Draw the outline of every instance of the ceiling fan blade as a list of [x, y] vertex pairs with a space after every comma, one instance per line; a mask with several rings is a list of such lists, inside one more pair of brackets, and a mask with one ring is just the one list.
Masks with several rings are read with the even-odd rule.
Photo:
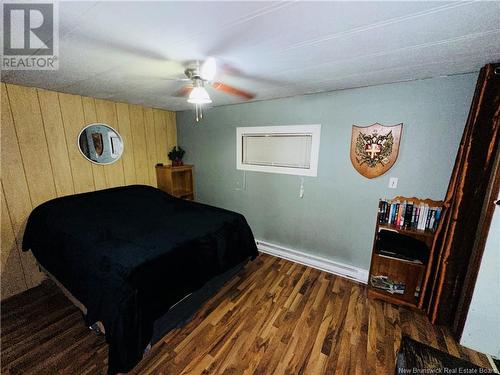
[[209, 81], [213, 81], [214, 78], [216, 73], [217, 67], [216, 60], [212, 57], [210, 57], [205, 60], [201, 66], [200, 71], [201, 76], [204, 80]]
[[193, 87], [192, 85], [188, 85], [184, 86], [175, 93], [174, 96], [179, 97], [187, 97], [190, 93], [192, 91]]
[[127, 75], [127, 78], [137, 80], [150, 81], [154, 80], [155, 81], [162, 81], [181, 82], [191, 82], [191, 79], [185, 78], [175, 78], [163, 77], [159, 75], [150, 75], [130, 74], [132, 75]]
[[246, 100], [250, 100], [254, 98], [255, 94], [250, 93], [225, 84], [220, 82], [214, 82], [210, 85], [215, 89], [226, 93], [244, 98]]
[[106, 52], [120, 54], [128, 58], [138, 58], [144, 61], [155, 61], [164, 64], [171, 64], [171, 69], [182, 71], [184, 69], [181, 63], [177, 61], [170, 60], [168, 56], [162, 51], [148, 48], [143, 45], [132, 44], [125, 39], [109, 38], [104, 39], [86, 32], [87, 33], [72, 33], [71, 38], [78, 44], [79, 43], [88, 48], [90, 47], [94, 49], [105, 50]]
[[251, 74], [246, 73], [230, 64], [225, 62], [224, 62], [219, 65], [221, 65], [220, 70], [225, 74], [245, 79], [256, 82], [260, 82], [269, 85], [284, 85], [289, 84], [287, 81], [275, 79], [276, 78], [262, 77]]

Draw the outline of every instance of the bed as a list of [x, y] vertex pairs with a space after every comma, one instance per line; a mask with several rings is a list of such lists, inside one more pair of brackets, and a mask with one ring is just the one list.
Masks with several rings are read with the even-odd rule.
[[141, 359], [146, 348], [188, 317], [192, 312], [240, 269], [244, 263], [258, 254], [251, 229], [242, 215], [226, 210], [175, 198], [155, 188], [141, 185], [134, 185], [57, 198], [34, 208], [28, 220], [23, 241], [23, 251], [31, 250], [40, 266], [84, 309], [86, 324], [90, 326], [100, 321], [103, 325], [109, 348], [108, 373], [129, 372]]

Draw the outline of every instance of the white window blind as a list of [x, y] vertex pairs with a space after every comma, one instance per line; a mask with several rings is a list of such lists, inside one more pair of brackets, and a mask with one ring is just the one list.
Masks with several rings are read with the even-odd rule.
[[278, 126], [237, 128], [237, 168], [244, 170], [312, 176], [316, 176], [319, 150], [320, 125], [295, 125], [293, 126]]
[[267, 134], [245, 134], [243, 137], [243, 163], [245, 164], [298, 168], [310, 168], [312, 134], [277, 134], [269, 133]]

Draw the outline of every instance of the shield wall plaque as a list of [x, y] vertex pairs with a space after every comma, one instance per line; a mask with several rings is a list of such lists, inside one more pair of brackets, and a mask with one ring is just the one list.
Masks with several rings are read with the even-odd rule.
[[351, 162], [356, 170], [362, 175], [370, 179], [380, 176], [389, 170], [394, 164], [397, 159], [399, 151], [399, 147], [403, 124], [402, 123], [391, 126], [386, 126], [376, 123], [370, 126], [364, 127], [353, 125], [350, 153]]

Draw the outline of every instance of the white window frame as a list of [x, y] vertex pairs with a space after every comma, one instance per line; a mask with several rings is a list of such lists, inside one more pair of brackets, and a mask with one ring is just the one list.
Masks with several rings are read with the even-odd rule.
[[[309, 125], [294, 125], [272, 126], [246, 127], [236, 127], [236, 165], [238, 170], [253, 171], [271, 173], [285, 174], [316, 177], [318, 166], [321, 129], [321, 124], [313, 124]], [[270, 134], [268, 133], [284, 135], [288, 134], [299, 135], [312, 135], [311, 146], [310, 168], [302, 168], [262, 165], [245, 164], [242, 162], [243, 158], [243, 136], [246, 134]]]

